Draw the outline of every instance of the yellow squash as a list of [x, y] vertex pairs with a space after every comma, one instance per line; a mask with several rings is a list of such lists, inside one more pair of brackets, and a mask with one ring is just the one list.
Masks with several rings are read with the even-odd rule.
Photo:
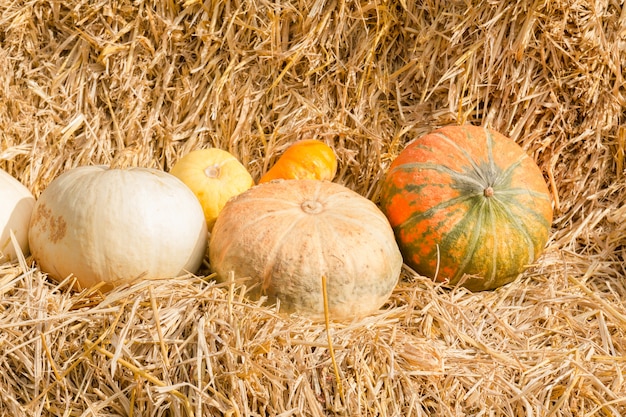
[[183, 156], [172, 168], [170, 173], [177, 177], [191, 189], [199, 200], [204, 212], [205, 218], [209, 231], [211, 230], [219, 212], [230, 198], [254, 186], [254, 181], [247, 169], [240, 163], [238, 159], [228, 152], [217, 148], [207, 148], [193, 151]]

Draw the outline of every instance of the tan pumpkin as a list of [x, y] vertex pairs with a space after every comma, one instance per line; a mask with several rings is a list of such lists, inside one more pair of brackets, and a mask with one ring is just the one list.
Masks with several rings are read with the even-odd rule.
[[174, 175], [186, 184], [194, 193], [200, 202], [203, 208], [208, 229], [211, 230], [216, 218], [226, 202], [232, 197], [248, 189], [254, 185], [254, 181], [251, 175], [235, 156], [224, 150], [215, 148], [193, 150], [177, 161], [169, 172]]
[[202, 208], [191, 190], [175, 177], [165, 172], [146, 168], [112, 169], [102, 166], [84, 166], [65, 172], [50, 183], [37, 200], [31, 218], [29, 241], [33, 256], [43, 271], [59, 282], [72, 274], [76, 279], [78, 289], [89, 287], [102, 283], [104, 290], [140, 279], [167, 278], [198, 270], [206, 252], [208, 235]]
[[12, 231], [23, 255], [28, 255], [29, 251], [28, 240], [28, 234], [29, 222], [35, 199], [29, 190], [15, 178], [3, 170], [0, 170], [0, 201], [3, 201], [0, 205], [0, 262], [9, 262], [15, 260], [16, 256], [16, 249], [11, 238]]
[[278, 180], [256, 186], [232, 199], [226, 204], [215, 224], [209, 243], [210, 264], [219, 281], [226, 281], [232, 272], [235, 279], [243, 279], [250, 290], [249, 294], [254, 299], [267, 295], [269, 303], [280, 302], [280, 311], [290, 313], [295, 312], [320, 320], [324, 315], [322, 276], [326, 277], [328, 308], [331, 318], [338, 320], [366, 315], [380, 308], [388, 299], [399, 278], [402, 262], [402, 257], [387, 219], [374, 203], [355, 192], [337, 183], [315, 180]]

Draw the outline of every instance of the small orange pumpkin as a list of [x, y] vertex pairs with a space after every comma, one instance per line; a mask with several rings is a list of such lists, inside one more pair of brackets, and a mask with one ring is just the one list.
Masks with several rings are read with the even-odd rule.
[[337, 167], [337, 160], [333, 149], [323, 142], [313, 139], [304, 139], [296, 142], [289, 146], [271, 169], [260, 178], [259, 183], [263, 183], [278, 179], [305, 179], [332, 180], [336, 173]]

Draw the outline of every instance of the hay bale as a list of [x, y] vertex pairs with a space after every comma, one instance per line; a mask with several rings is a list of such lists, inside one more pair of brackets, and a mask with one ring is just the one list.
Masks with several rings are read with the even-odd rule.
[[624, 172], [625, 126], [626, 9], [618, 2], [577, 0], [502, 2], [308, 1], [154, 1], [42, 2], [37, 0], [0, 3], [0, 164], [38, 195], [53, 178], [71, 167], [91, 163], [147, 166], [168, 169], [184, 152], [213, 145], [237, 155], [257, 180], [289, 143], [300, 137], [316, 137], [333, 145], [341, 162], [337, 181], [377, 202], [379, 181], [389, 163], [411, 139], [445, 124], [466, 122], [488, 125], [514, 138], [540, 164], [553, 193], [555, 210], [554, 233], [544, 257], [516, 282], [493, 292], [472, 294], [461, 288], [445, 288], [406, 270], [388, 305], [377, 314], [354, 323], [332, 323], [329, 330], [335, 355], [330, 356], [326, 327], [299, 317], [280, 317], [274, 309], [247, 301], [243, 287], [218, 287], [206, 276], [182, 278], [118, 289], [104, 296], [96, 292], [71, 293], [46, 278], [29, 259], [0, 267], [0, 415], [416, 415], [599, 415], [626, 415], [626, 289], [623, 266], [626, 231]]

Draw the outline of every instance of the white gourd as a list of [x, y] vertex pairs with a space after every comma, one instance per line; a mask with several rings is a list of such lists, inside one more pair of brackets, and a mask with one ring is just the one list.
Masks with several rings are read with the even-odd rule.
[[23, 255], [28, 255], [29, 251], [28, 238], [28, 233], [29, 223], [35, 199], [31, 192], [20, 182], [4, 170], [0, 170], [0, 227], [1, 231], [0, 236], [0, 262], [8, 262], [16, 260], [16, 249], [11, 238], [12, 231]]
[[35, 205], [31, 221], [30, 244], [32, 254], [42, 270], [58, 282], [73, 274], [80, 289], [104, 283], [104, 289], [141, 279], [154, 279], [174, 277], [188, 272], [196, 273], [206, 252], [208, 234], [202, 208], [191, 190], [173, 175], [154, 169], [145, 168], [113, 169], [103, 166], [84, 166], [62, 173], [43, 191]]

